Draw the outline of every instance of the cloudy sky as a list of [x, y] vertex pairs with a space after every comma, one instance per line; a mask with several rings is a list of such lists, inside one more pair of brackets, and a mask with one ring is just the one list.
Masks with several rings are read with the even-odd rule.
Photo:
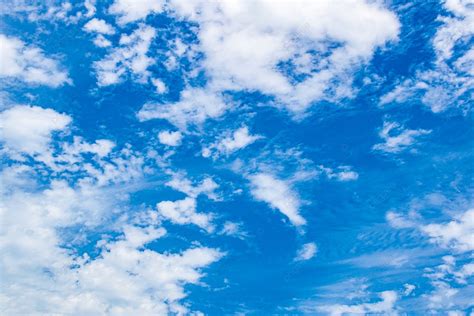
[[0, 314], [5, 315], [338, 315], [350, 314], [471, 315], [474, 311], [474, 224], [473, 175], [474, 2], [470, 0], [425, 1], [341, 0], [243, 0], [209, 1], [205, 0], [1, 1], [0, 17], [0, 173]]

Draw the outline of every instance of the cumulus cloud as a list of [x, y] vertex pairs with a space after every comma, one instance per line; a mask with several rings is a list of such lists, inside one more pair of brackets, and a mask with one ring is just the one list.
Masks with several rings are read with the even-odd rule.
[[143, 19], [148, 15], [152, 13], [158, 13], [162, 12], [164, 7], [165, 1], [159, 0], [115, 0], [113, 4], [108, 8], [109, 13], [118, 16], [118, 23], [122, 24], [126, 24], [132, 22]]
[[253, 143], [257, 140], [263, 137], [259, 135], [251, 135], [247, 126], [243, 126], [232, 132], [231, 134], [227, 133], [228, 135], [223, 137], [215, 143], [203, 149], [202, 154], [205, 157], [213, 156], [216, 157], [220, 155], [229, 155], [234, 152], [244, 148]]
[[288, 183], [282, 180], [275, 178], [273, 175], [265, 173], [260, 173], [249, 176], [251, 184], [251, 193], [255, 199], [268, 203], [272, 208], [276, 209], [286, 216], [293, 225], [298, 226], [305, 225], [306, 221], [299, 213], [299, 209], [301, 205], [301, 202], [297, 194], [293, 191]]
[[196, 213], [196, 205], [197, 203], [195, 198], [188, 197], [184, 199], [176, 201], [165, 201], [157, 203], [157, 210], [162, 217], [166, 219], [171, 221], [172, 223], [181, 225], [188, 224], [194, 224], [204, 229], [209, 232], [214, 231], [214, 227], [211, 223], [212, 219], [212, 214]]
[[[221, 90], [249, 90], [258, 91], [274, 96], [290, 110], [296, 112], [304, 111], [313, 101], [328, 99], [342, 95], [349, 96], [351, 73], [354, 67], [368, 61], [376, 48], [397, 37], [399, 24], [394, 14], [374, 3], [349, 1], [345, 2], [323, 1], [273, 2], [264, 0], [251, 2], [246, 1], [232, 3], [196, 1], [192, 2], [180, 1], [170, 1], [170, 11], [181, 17], [200, 24], [199, 32], [200, 48], [205, 54], [204, 66], [212, 80], [212, 85]], [[290, 63], [296, 71], [293, 75], [279, 68], [280, 63]], [[302, 74], [306, 79], [299, 82], [294, 78]], [[341, 44], [336, 49], [331, 49], [331, 43]], [[327, 56], [313, 52], [330, 52]], [[341, 87], [349, 81], [349, 87]]]
[[94, 18], [93, 19], [89, 21], [84, 25], [83, 29], [88, 32], [94, 33], [105, 34], [110, 35], [115, 33], [115, 31], [113, 27], [105, 21], [100, 19]]
[[421, 227], [421, 231], [428, 235], [432, 240], [434, 242], [446, 247], [450, 247], [462, 251], [474, 251], [474, 209], [470, 209], [460, 215], [459, 217], [452, 221], [444, 224], [429, 224]]
[[[150, 74], [148, 67], [154, 63], [153, 59], [147, 55], [152, 40], [156, 34], [156, 30], [150, 26], [144, 25], [140, 25], [129, 35], [125, 34], [121, 35], [119, 42], [119, 46], [114, 48], [102, 59], [94, 63], [94, 67], [96, 71], [99, 86], [107, 86], [119, 83], [122, 77], [126, 76], [127, 74], [131, 75], [133, 79], [139, 82], [147, 82], [149, 78]], [[105, 42], [103, 46], [109, 46]]]
[[308, 260], [312, 258], [316, 255], [317, 251], [317, 247], [315, 243], [306, 243], [299, 249], [295, 258], [295, 261], [304, 261]]
[[191, 197], [195, 198], [201, 194], [205, 195], [209, 198], [213, 200], [217, 200], [218, 196], [216, 195], [215, 191], [219, 186], [213, 179], [209, 177], [205, 177], [199, 184], [195, 184], [182, 173], [172, 173], [172, 179], [166, 183], [166, 185]]
[[46, 57], [40, 48], [28, 45], [19, 39], [14, 37], [10, 37], [0, 34], [0, 58], [2, 61], [0, 64], [0, 77], [7, 78], [14, 78], [27, 83], [44, 85], [54, 87], [58, 87], [67, 83], [71, 83], [67, 73], [59, 64], [56, 60]]
[[182, 91], [180, 101], [175, 103], [163, 104], [148, 103], [137, 114], [138, 118], [142, 121], [153, 119], [164, 119], [181, 129], [186, 129], [190, 124], [199, 125], [209, 118], [214, 119], [222, 115], [228, 107], [224, 101], [221, 95], [212, 92], [208, 90], [195, 88], [190, 88]]
[[48, 149], [53, 132], [65, 130], [72, 119], [67, 115], [59, 113], [51, 109], [46, 109], [35, 106], [17, 105], [0, 113], [0, 138], [5, 145], [7, 150], [12, 150], [29, 154], [44, 154]]
[[182, 135], [182, 133], [178, 131], [173, 131], [175, 132], [169, 131], [161, 131], [158, 135], [159, 142], [162, 144], [169, 146], [177, 146], [181, 145]]
[[[203, 276], [201, 270], [221, 258], [220, 250], [197, 246], [177, 252], [160, 253], [147, 247], [149, 242], [156, 242], [166, 234], [153, 212], [141, 211], [129, 213], [128, 197], [134, 188], [134, 183], [144, 172], [144, 159], [127, 147], [117, 151], [113, 142], [103, 139], [90, 143], [77, 136], [70, 143], [51, 138], [51, 132], [66, 127], [71, 119], [52, 110], [35, 107], [20, 106], [2, 112], [3, 138], [7, 129], [8, 141], [21, 140], [19, 150], [39, 151], [51, 144], [56, 150], [52, 163], [45, 165], [35, 157], [26, 163], [12, 161], [1, 171], [0, 198], [0, 241], [2, 281], [0, 285], [0, 298], [3, 314], [76, 314], [80, 315], [127, 314], [141, 315], [172, 314], [183, 315], [192, 313], [188, 305], [181, 302], [186, 296], [185, 285], [198, 284]], [[96, 236], [98, 228], [107, 230], [96, 245], [90, 245], [92, 236]], [[36, 132], [36, 137], [30, 136], [26, 127], [34, 127], [30, 133]], [[14, 125], [12, 120], [18, 117], [23, 118]], [[19, 127], [21, 133], [14, 130], [11, 124]]]
[[395, 122], [389, 122], [385, 121], [382, 128], [379, 133], [379, 137], [385, 142], [374, 145], [373, 148], [375, 150], [390, 153], [398, 153], [409, 148], [414, 145], [418, 138], [424, 135], [431, 133], [431, 130], [420, 129], [416, 130], [405, 129], [399, 124]]

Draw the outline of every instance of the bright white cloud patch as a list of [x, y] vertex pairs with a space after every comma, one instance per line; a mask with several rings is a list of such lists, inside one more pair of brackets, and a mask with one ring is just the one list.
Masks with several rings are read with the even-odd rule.
[[182, 136], [181, 132], [177, 131], [171, 132], [173, 131], [163, 131], [158, 134], [158, 138], [161, 144], [167, 145], [170, 146], [178, 146], [181, 144]]
[[391, 91], [381, 97], [379, 104], [383, 105], [393, 102], [401, 103], [417, 97], [435, 113], [440, 113], [451, 107], [457, 107], [463, 109], [469, 108], [472, 96], [470, 91], [474, 88], [474, 73], [472, 65], [474, 61], [474, 50], [471, 48], [467, 50], [460, 44], [469, 42], [474, 34], [474, 9], [471, 1], [455, 0], [443, 1], [444, 8], [448, 11], [449, 15], [440, 15], [437, 20], [442, 22], [432, 41], [433, 48], [436, 58], [432, 69], [425, 71], [418, 72], [414, 78], [405, 80]]
[[251, 192], [255, 199], [268, 203], [273, 208], [277, 209], [288, 218], [293, 225], [298, 226], [305, 225], [306, 221], [299, 213], [299, 209], [301, 205], [298, 195], [293, 191], [288, 183], [282, 180], [276, 178], [270, 174], [260, 173], [249, 177], [251, 184]]
[[221, 96], [210, 91], [199, 89], [186, 89], [181, 94], [181, 100], [175, 103], [165, 104], [158, 104], [150, 103], [145, 105], [139, 112], [137, 116], [140, 120], [144, 121], [152, 119], [164, 119], [181, 129], [186, 129], [191, 124], [201, 124], [209, 118], [217, 118], [223, 114], [227, 106]]
[[[399, 22], [394, 14], [376, 4], [363, 1], [305, 1], [289, 2], [261, 1], [216, 2], [200, 1], [170, 1], [170, 10], [180, 17], [196, 22], [200, 25], [199, 32], [200, 48], [205, 54], [206, 58], [204, 64], [212, 80], [211, 85], [221, 90], [253, 90], [276, 96], [291, 111], [302, 112], [314, 101], [342, 96], [349, 96], [351, 76], [354, 66], [364, 63], [371, 57], [375, 49], [398, 37]], [[292, 75], [278, 68], [280, 62], [287, 62], [293, 65], [296, 71]], [[308, 78], [296, 83], [292, 82], [294, 75], [304, 75]], [[339, 48], [331, 49], [331, 43], [341, 44]], [[323, 57], [314, 52], [330, 52]]]
[[251, 135], [247, 126], [243, 126], [232, 132], [231, 134], [227, 133], [228, 135], [223, 137], [215, 143], [203, 149], [202, 154], [204, 157], [208, 157], [212, 155], [216, 157], [220, 155], [224, 155], [228, 156], [232, 153], [244, 148], [258, 140], [263, 137], [259, 135]]
[[71, 82], [66, 71], [64, 71], [56, 60], [46, 57], [41, 49], [33, 46], [27, 45], [22, 41], [16, 38], [6, 36], [0, 33], [0, 77], [13, 78], [23, 81], [27, 83], [45, 85], [53, 87], [57, 87]]
[[186, 199], [175, 201], [164, 201], [157, 204], [157, 210], [162, 217], [169, 220], [173, 223], [181, 225], [188, 224], [194, 224], [204, 229], [209, 232], [213, 232], [214, 227], [211, 223], [212, 219], [212, 215], [209, 214], [199, 213], [196, 212], [196, 205], [197, 203], [195, 199], [190, 197], [184, 198]]
[[[133, 79], [144, 84], [148, 81], [150, 74], [148, 67], [155, 61], [147, 55], [152, 40], [156, 34], [155, 28], [148, 26], [142, 24], [129, 35], [124, 34], [120, 37], [119, 46], [114, 48], [111, 52], [102, 59], [94, 63], [94, 67], [97, 73], [98, 86], [107, 86], [119, 83], [122, 77], [126, 76], [127, 74], [131, 75]], [[105, 44], [103, 46], [109, 46]]]
[[19, 105], [6, 110], [0, 113], [0, 138], [5, 144], [7, 149], [29, 154], [44, 154], [48, 149], [51, 138], [53, 132], [64, 130], [71, 121], [70, 117], [64, 114], [59, 113], [51, 109], [46, 109], [35, 106]]
[[379, 133], [379, 137], [383, 139], [384, 142], [373, 146], [374, 150], [376, 150], [391, 153], [398, 153], [414, 145], [418, 138], [424, 135], [431, 133], [431, 130], [427, 130], [421, 129], [415, 130], [405, 129], [399, 124], [395, 122], [384, 122], [381, 130]]
[[429, 224], [421, 227], [421, 230], [431, 238], [435, 242], [447, 247], [451, 247], [463, 251], [474, 251], [474, 209], [470, 209], [462, 214], [457, 219], [445, 224]]
[[338, 304], [332, 305], [322, 306], [317, 310], [327, 313], [332, 316], [338, 316], [350, 314], [353, 315], [360, 314], [358, 315], [369, 314], [396, 314], [395, 308], [395, 304], [398, 298], [397, 292], [393, 291], [385, 291], [380, 293], [381, 301], [373, 303], [366, 303], [351, 305], [346, 305]]
[[[87, 315], [163, 315], [170, 314], [185, 315], [193, 313], [181, 300], [187, 296], [184, 287], [188, 284], [198, 284], [203, 275], [201, 270], [221, 258], [223, 254], [216, 249], [198, 246], [172, 253], [160, 253], [148, 248], [147, 244], [163, 237], [166, 233], [152, 212], [125, 213], [130, 209], [127, 203], [129, 194], [144, 172], [144, 159], [127, 147], [119, 151], [114, 149], [114, 142], [103, 139], [90, 143], [76, 136], [73, 142], [56, 142], [50, 146], [57, 149], [45, 166], [36, 156], [27, 164], [14, 161], [0, 172], [0, 241], [2, 281], [0, 285], [0, 298], [3, 313], [10, 315], [18, 314], [29, 315], [38, 313], [68, 315], [72, 314]], [[36, 153], [49, 147], [51, 142], [59, 140], [50, 137], [53, 131], [64, 129], [71, 122], [69, 117], [51, 110], [37, 107], [17, 106], [1, 113], [2, 139], [18, 149]], [[95, 234], [97, 226], [110, 228], [115, 238], [104, 234], [93, 249], [94, 255], [77, 253], [74, 249], [83, 249], [84, 243], [90, 243], [90, 234]], [[36, 183], [40, 173], [49, 175], [45, 183]]]
[[110, 35], [115, 33], [115, 31], [113, 27], [109, 24], [103, 20], [95, 18], [94, 18], [88, 22], [84, 25], [84, 30], [88, 32], [104, 34]]
[[144, 18], [151, 13], [158, 13], [162, 12], [165, 2], [161, 0], [115, 0], [113, 4], [109, 8], [109, 13], [113, 14], [118, 16], [118, 22], [121, 24], [125, 24], [139, 20]]
[[312, 258], [316, 255], [317, 251], [317, 247], [315, 243], [307, 243], [303, 245], [302, 246], [298, 251], [296, 256], [295, 261], [304, 261], [308, 260]]

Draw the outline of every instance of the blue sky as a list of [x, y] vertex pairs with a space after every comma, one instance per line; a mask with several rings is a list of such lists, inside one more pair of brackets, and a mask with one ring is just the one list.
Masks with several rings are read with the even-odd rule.
[[474, 243], [472, 91], [474, 54], [473, 45], [474, 2], [467, 0], [429, 1], [273, 1], [88, 0], [73, 2], [1, 1], [0, 119], [1, 193], [0, 216], [0, 309], [4, 315], [265, 315], [471, 315], [474, 311]]

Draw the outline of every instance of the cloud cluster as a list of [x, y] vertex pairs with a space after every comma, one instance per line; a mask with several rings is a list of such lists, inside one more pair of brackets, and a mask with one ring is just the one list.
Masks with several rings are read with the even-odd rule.
[[154, 63], [154, 60], [148, 56], [148, 51], [152, 41], [156, 34], [156, 30], [152, 27], [145, 25], [141, 25], [130, 34], [122, 34], [119, 41], [119, 46], [112, 48], [110, 52], [102, 59], [94, 63], [94, 67], [97, 73], [98, 86], [107, 86], [119, 83], [124, 76], [129, 75], [135, 80], [139, 82], [147, 82], [150, 76], [150, 73], [147, 68]]
[[[61, 137], [52, 137], [53, 131], [64, 131], [71, 122], [71, 118], [54, 110], [31, 106], [16, 106], [0, 113], [2, 130], [1, 141], [8, 145], [8, 150], [1, 152], [9, 162], [1, 171], [0, 200], [0, 241], [2, 281], [0, 287], [1, 313], [6, 314], [29, 314], [124, 315], [189, 314], [193, 311], [180, 301], [186, 297], [185, 285], [198, 283], [203, 275], [201, 270], [221, 258], [223, 254], [218, 250], [196, 245], [179, 251], [159, 253], [147, 245], [165, 237], [167, 233], [154, 213], [146, 210], [130, 211], [129, 196], [137, 187], [143, 186], [142, 177], [146, 171], [145, 158], [128, 147], [118, 149], [112, 141], [100, 139], [91, 144], [76, 135], [71, 142]], [[208, 181], [190, 193], [209, 191], [213, 185]], [[26, 160], [16, 152], [30, 156]]]
[[68, 74], [59, 64], [57, 60], [46, 57], [41, 49], [25, 43], [19, 39], [14, 37], [9, 37], [0, 33], [0, 58], [2, 61], [0, 64], [0, 78], [13, 78], [31, 84], [45, 85], [52, 87], [58, 87], [67, 83], [71, 83]]

